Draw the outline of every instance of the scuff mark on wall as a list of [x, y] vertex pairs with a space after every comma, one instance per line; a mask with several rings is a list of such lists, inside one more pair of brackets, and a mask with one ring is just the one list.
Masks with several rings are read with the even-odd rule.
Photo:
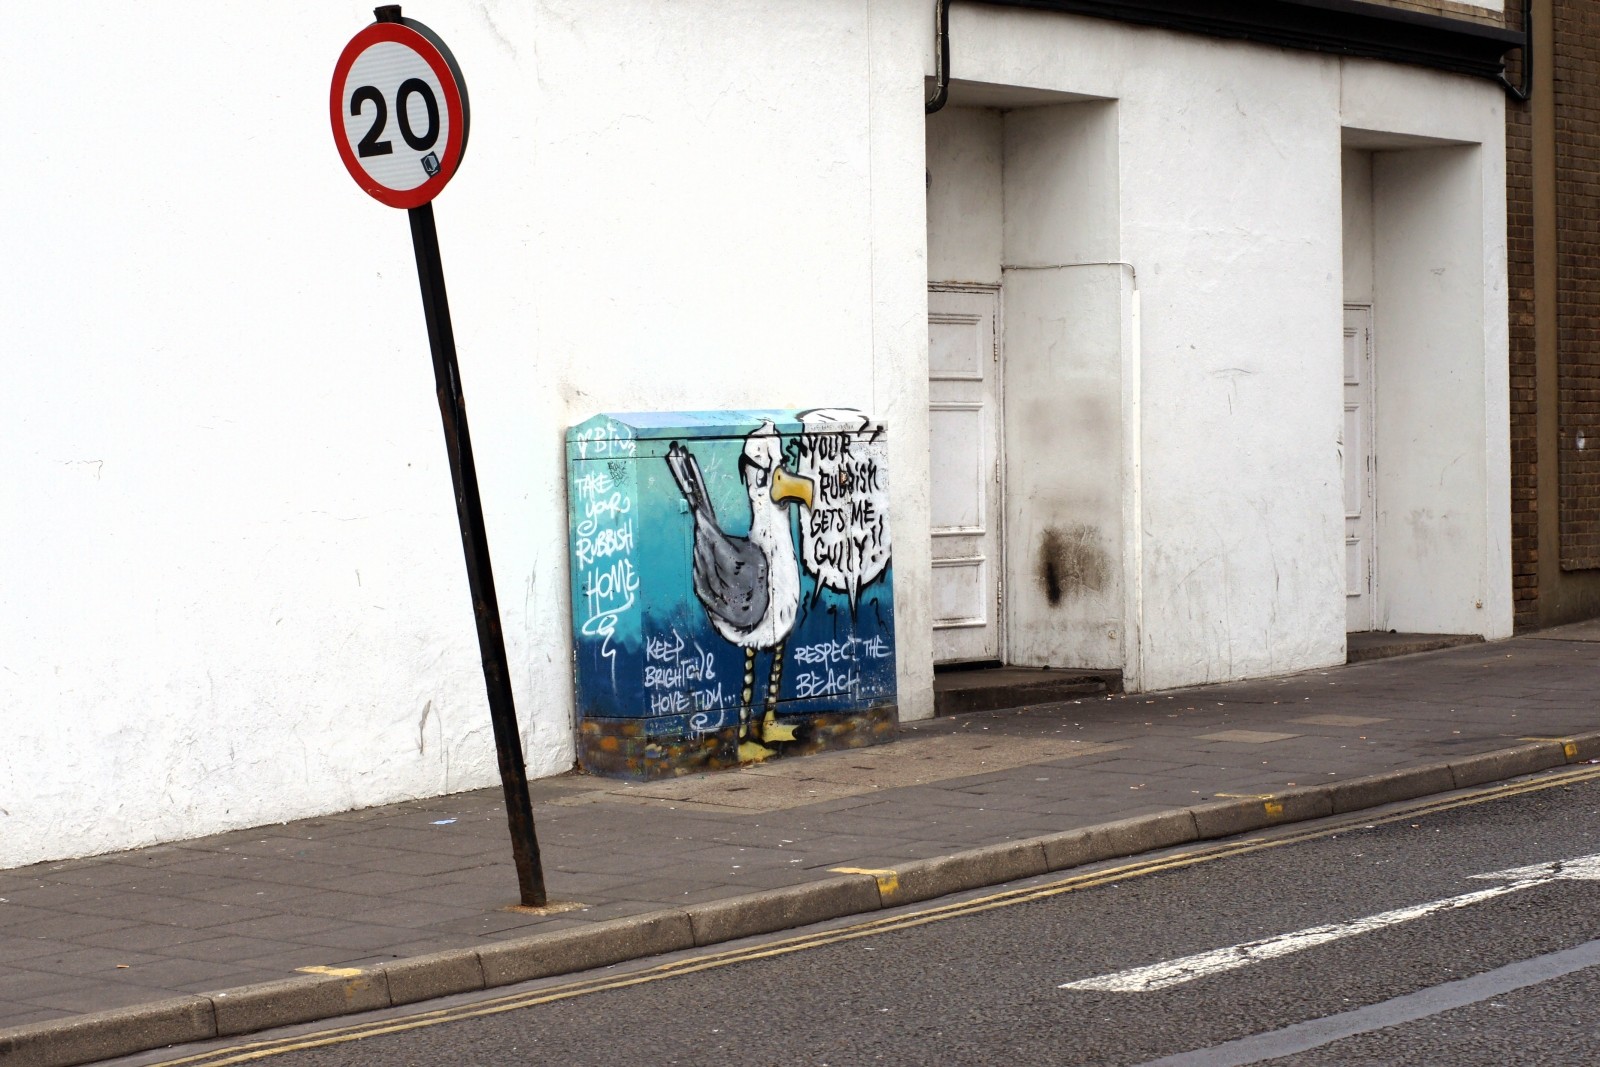
[[1235, 403], [1238, 398], [1238, 388], [1241, 378], [1253, 376], [1258, 372], [1247, 368], [1237, 367], [1225, 367], [1210, 372], [1212, 378], [1226, 382], [1227, 388], [1227, 402], [1229, 415], [1233, 415]]
[[424, 753], [426, 745], [425, 732], [427, 723], [432, 711], [432, 701], [428, 700], [423, 707], [418, 726], [418, 754]]
[[1046, 527], [1039, 543], [1037, 575], [1050, 605], [1057, 608], [1065, 601], [1088, 591], [1100, 592], [1108, 581], [1110, 570], [1109, 558], [1099, 543], [1099, 530], [1086, 524], [1076, 523], [1063, 528]]
[[484, 24], [504, 51], [514, 60], [520, 58], [514, 43], [502, 30], [496, 21], [488, 3], [480, 3], [478, 7]]

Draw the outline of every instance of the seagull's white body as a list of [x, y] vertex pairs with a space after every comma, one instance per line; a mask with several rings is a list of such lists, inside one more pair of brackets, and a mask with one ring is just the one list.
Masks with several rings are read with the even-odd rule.
[[754, 627], [742, 632], [715, 615], [710, 618], [720, 634], [730, 642], [744, 648], [765, 649], [774, 648], [788, 637], [795, 623], [800, 599], [800, 581], [798, 563], [791, 528], [789, 506], [773, 501], [768, 485], [746, 482], [751, 505], [750, 541], [767, 557], [768, 607]]
[[[745, 649], [765, 649], [784, 639], [792, 626], [798, 603], [798, 569], [785, 502], [792, 499], [810, 503], [810, 481], [795, 478], [782, 469], [776, 430], [769, 421], [748, 437], [739, 461], [739, 477], [746, 490], [750, 512], [749, 532], [744, 535], [730, 534], [719, 523], [696, 458], [676, 442], [671, 443], [666, 459], [694, 517], [693, 587], [715, 628], [726, 640]], [[774, 604], [774, 590], [781, 594]]]

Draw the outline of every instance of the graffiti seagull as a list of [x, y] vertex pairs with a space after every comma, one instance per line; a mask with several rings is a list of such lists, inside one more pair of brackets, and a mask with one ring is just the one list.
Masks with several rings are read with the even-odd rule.
[[[812, 481], [789, 474], [782, 466], [780, 438], [770, 419], [747, 435], [738, 469], [749, 498], [751, 517], [748, 537], [730, 535], [720, 527], [696, 457], [676, 441], [670, 444], [666, 460], [694, 518], [693, 588], [714, 628], [728, 641], [746, 650], [740, 718], [740, 760], [764, 760], [774, 752], [758, 742], [793, 740], [793, 728], [776, 723], [775, 714], [782, 669], [783, 645], [794, 626], [800, 599], [800, 577], [787, 504], [794, 500], [812, 506]], [[752, 725], [756, 655], [763, 650], [772, 650], [763, 720]]]

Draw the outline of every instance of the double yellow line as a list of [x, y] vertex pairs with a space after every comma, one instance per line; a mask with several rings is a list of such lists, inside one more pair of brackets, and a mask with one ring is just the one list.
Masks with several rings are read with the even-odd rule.
[[1302, 831], [1273, 831], [1271, 837], [1250, 837], [1196, 847], [1174, 854], [1065, 877], [1045, 884], [1007, 890], [982, 897], [886, 916], [847, 926], [666, 963], [624, 975], [579, 980], [534, 991], [503, 996], [397, 1018], [324, 1030], [312, 1035], [242, 1044], [161, 1062], [153, 1067], [218, 1067], [492, 1015], [752, 961], [771, 958], [1039, 900], [1143, 876], [1246, 855], [1258, 851], [1333, 836], [1353, 828], [1380, 825], [1599, 778], [1600, 767], [1582, 767], [1551, 773], [1536, 780], [1495, 786], [1426, 802], [1376, 818], [1358, 813]]

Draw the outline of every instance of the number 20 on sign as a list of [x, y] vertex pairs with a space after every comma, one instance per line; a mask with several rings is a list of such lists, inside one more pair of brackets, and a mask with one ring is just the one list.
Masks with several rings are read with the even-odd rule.
[[363, 190], [387, 206], [410, 209], [431, 201], [455, 173], [466, 147], [470, 114], [464, 79], [449, 49], [431, 30], [414, 20], [378, 21], [361, 30], [346, 46], [336, 65], [330, 95], [331, 122], [342, 161]]

